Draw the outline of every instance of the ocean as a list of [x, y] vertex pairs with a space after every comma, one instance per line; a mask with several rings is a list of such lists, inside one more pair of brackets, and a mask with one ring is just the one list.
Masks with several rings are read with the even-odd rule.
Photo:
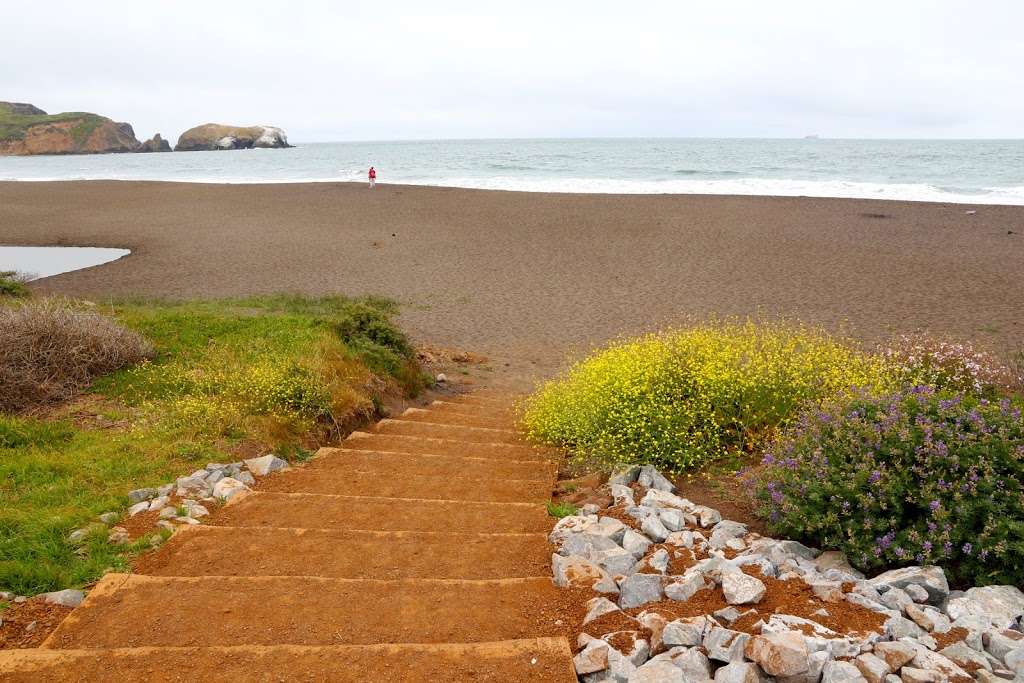
[[1024, 140], [679, 139], [510, 139], [478, 140], [308, 143], [284, 150], [246, 150], [242, 151], [35, 157], [0, 157], [0, 180], [27, 181], [101, 179], [228, 183], [363, 181], [370, 164], [378, 169], [378, 182], [523, 191], [587, 193], [716, 194], [840, 197], [991, 204], [1024, 205]]

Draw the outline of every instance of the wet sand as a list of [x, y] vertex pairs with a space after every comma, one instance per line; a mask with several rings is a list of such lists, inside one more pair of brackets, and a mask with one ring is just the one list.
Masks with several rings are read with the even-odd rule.
[[109, 296], [216, 297], [275, 292], [381, 294], [404, 302], [402, 323], [420, 341], [486, 353], [526, 371], [548, 373], [573, 354], [620, 334], [633, 334], [701, 315], [783, 315], [835, 329], [844, 324], [857, 336], [872, 341], [895, 332], [926, 329], [981, 341], [1003, 352], [1024, 344], [1024, 208], [837, 199], [663, 195], [652, 196], [543, 194], [382, 185], [372, 193], [360, 184], [225, 185], [90, 181], [86, 182], [0, 183], [0, 244], [127, 247], [134, 253], [117, 262], [37, 281], [36, 290], [101, 299]]

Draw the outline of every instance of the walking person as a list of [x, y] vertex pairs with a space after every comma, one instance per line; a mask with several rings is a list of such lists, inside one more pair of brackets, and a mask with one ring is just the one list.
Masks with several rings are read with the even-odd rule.
[[376, 181], [376, 172], [375, 167], [371, 166], [368, 173], [369, 183], [369, 188], [374, 190]]

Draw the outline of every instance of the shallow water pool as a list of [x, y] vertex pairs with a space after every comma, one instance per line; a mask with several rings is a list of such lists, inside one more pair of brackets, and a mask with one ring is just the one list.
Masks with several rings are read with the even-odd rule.
[[0, 246], [0, 272], [11, 271], [28, 274], [31, 280], [72, 271], [109, 262], [130, 254], [130, 250], [124, 249], [85, 247], [42, 247]]

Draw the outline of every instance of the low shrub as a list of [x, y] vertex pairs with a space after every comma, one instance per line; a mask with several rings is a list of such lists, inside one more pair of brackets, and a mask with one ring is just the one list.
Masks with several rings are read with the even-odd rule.
[[940, 394], [930, 387], [920, 386], [881, 398], [859, 397], [808, 413], [770, 447], [761, 470], [750, 476], [759, 509], [774, 531], [825, 547], [843, 549], [855, 565], [864, 570], [912, 564], [939, 563], [957, 582], [973, 584], [1022, 584], [1024, 578], [1024, 471], [1024, 425], [1019, 404], [1005, 398], [995, 402], [966, 395]]
[[27, 277], [15, 271], [0, 271], [0, 298], [6, 297], [19, 298], [27, 297], [30, 293], [28, 288], [25, 284]]
[[0, 308], [0, 412], [14, 412], [67, 398], [87, 386], [98, 376], [139, 362], [153, 354], [147, 341], [138, 334], [127, 329], [111, 318], [92, 312], [79, 310], [62, 303], [44, 300]]
[[1002, 363], [991, 354], [975, 347], [972, 343], [946, 340], [926, 335], [900, 335], [881, 350], [883, 354], [899, 374], [902, 383], [906, 386], [928, 385], [940, 390], [973, 394], [993, 399], [1006, 392], [1018, 392], [1024, 389], [1024, 370]]
[[526, 402], [523, 422], [530, 435], [537, 440], [567, 448], [579, 457], [593, 458], [605, 464], [640, 463], [678, 471], [733, 451], [751, 450], [791, 420], [800, 408], [861, 387], [876, 393], [895, 390], [895, 378], [884, 361], [822, 331], [783, 324], [711, 323], [614, 344], [572, 367], [565, 375], [546, 384]]

